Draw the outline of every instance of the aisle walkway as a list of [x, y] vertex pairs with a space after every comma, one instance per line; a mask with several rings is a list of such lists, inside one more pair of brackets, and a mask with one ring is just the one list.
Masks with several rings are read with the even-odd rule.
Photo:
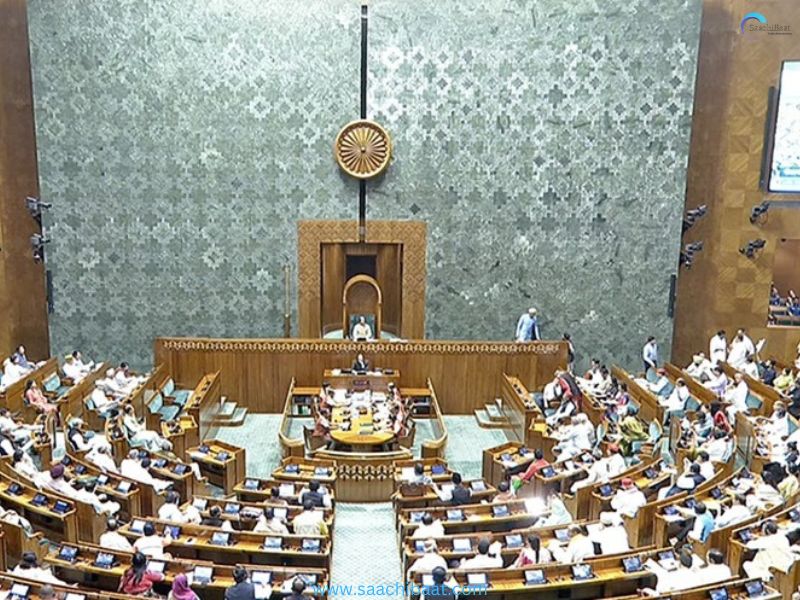
[[[393, 589], [396, 582], [402, 581], [392, 506], [389, 502], [371, 504], [337, 503], [333, 541], [334, 547], [331, 584], [343, 586], [353, 586], [353, 593], [339, 598], [370, 598], [368, 586], [385, 586], [382, 590]], [[220, 429], [218, 436], [222, 440], [247, 448], [247, 474], [255, 477], [267, 478], [280, 461], [280, 450], [277, 433], [280, 423], [280, 414], [250, 414], [242, 427]], [[480, 429], [473, 416], [449, 416], [444, 418], [448, 431], [448, 441], [446, 455], [449, 465], [463, 474], [465, 478], [481, 477], [482, 449], [504, 442], [505, 438], [501, 431]], [[433, 431], [422, 421], [414, 449], [417, 456], [419, 445]], [[390, 600], [401, 599], [403, 594], [389, 595], [378, 593], [373, 596]], [[364, 586], [365, 595], [360, 596], [355, 593], [359, 585]]]

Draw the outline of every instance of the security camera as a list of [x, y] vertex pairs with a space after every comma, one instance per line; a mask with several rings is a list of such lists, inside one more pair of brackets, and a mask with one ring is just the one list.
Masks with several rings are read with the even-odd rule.
[[753, 207], [751, 210], [750, 222], [752, 224], [763, 221], [762, 217], [766, 217], [770, 207], [770, 203], [768, 201], [764, 201], [759, 204]]
[[32, 254], [35, 262], [42, 262], [44, 259], [44, 248], [46, 244], [50, 243], [51, 240], [43, 233], [41, 234], [33, 234], [30, 238], [30, 242], [32, 250]]
[[688, 210], [683, 220], [682, 227], [682, 233], [684, 233], [690, 229], [697, 221], [706, 215], [707, 211], [707, 205], [703, 204], [694, 209]]
[[687, 268], [691, 268], [695, 254], [703, 250], [704, 242], [702, 241], [698, 241], [686, 245], [679, 255], [679, 265]]
[[750, 259], [754, 259], [758, 251], [763, 249], [766, 244], [766, 240], [762, 239], [749, 240], [746, 245], [738, 250], [739, 252], [745, 256]]
[[42, 211], [44, 209], [50, 209], [53, 204], [44, 202], [36, 198], [30, 197], [26, 197], [25, 201], [27, 209], [32, 217], [37, 218], [41, 217]]

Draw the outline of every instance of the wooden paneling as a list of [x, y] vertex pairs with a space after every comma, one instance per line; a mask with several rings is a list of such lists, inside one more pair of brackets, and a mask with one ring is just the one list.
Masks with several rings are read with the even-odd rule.
[[[426, 224], [418, 221], [367, 221], [366, 244], [390, 244], [402, 245], [401, 289], [402, 293], [401, 327], [400, 336], [409, 339], [419, 339], [425, 336], [426, 241]], [[354, 244], [358, 242], [358, 221], [299, 221], [298, 226], [298, 314], [300, 338], [321, 338], [322, 308], [322, 285], [320, 273], [323, 248], [324, 244]]]
[[[758, 187], [769, 86], [778, 86], [782, 60], [800, 58], [800, 16], [795, 2], [763, 2], [755, 6], [751, 0], [705, 0], [704, 5], [687, 187], [687, 208], [708, 204], [709, 214], [685, 235], [684, 243], [702, 239], [706, 243], [690, 270], [682, 269], [678, 280], [673, 353], [673, 361], [680, 365], [687, 364], [694, 352], [707, 348], [709, 339], [717, 329], [725, 329], [731, 334], [738, 327], [746, 327], [753, 339], [767, 338], [767, 354], [791, 358], [800, 336], [799, 328], [767, 327], [768, 300], [776, 247], [778, 239], [798, 237], [800, 230], [800, 210], [776, 208], [781, 200], [799, 200], [798, 196], [763, 194]], [[793, 28], [793, 35], [771, 35], [753, 32], [739, 33], [739, 24], [744, 15], [753, 10], [760, 10], [771, 24], [786, 24]], [[765, 199], [774, 203], [765, 225], [750, 225], [749, 218], [751, 207]], [[767, 246], [755, 260], [747, 259], [737, 250], [756, 237], [767, 240]]]
[[321, 384], [324, 369], [349, 367], [357, 353], [364, 353], [375, 367], [395, 368], [401, 371], [402, 385], [408, 387], [425, 387], [429, 377], [436, 391], [443, 414], [469, 414], [500, 394], [503, 372], [518, 377], [529, 390], [536, 390], [552, 378], [554, 370], [566, 364], [566, 346], [559, 342], [508, 343], [504, 342], [419, 341], [403, 343], [362, 343], [327, 340], [234, 340], [195, 338], [158, 338], [155, 343], [155, 364], [163, 363], [181, 386], [191, 385], [206, 373], [220, 371], [222, 394], [255, 412], [281, 412], [292, 377], [301, 386]]
[[382, 244], [377, 248], [376, 277], [383, 295], [382, 312], [382, 330], [398, 335], [401, 331], [402, 315], [402, 244]]
[[[785, 296], [789, 290], [793, 290], [797, 293], [800, 293], [800, 265], [798, 265], [798, 258], [800, 258], [800, 239], [787, 239], [783, 238], [775, 240], [777, 245], [775, 255], [773, 270], [773, 280], [781, 295]], [[795, 235], [800, 236], [800, 231], [797, 231]]]
[[37, 163], [28, 41], [26, 0], [1, 0], [0, 5], [0, 118], [0, 229], [0, 315], [0, 354], [9, 354], [16, 345], [22, 343], [28, 348], [28, 355], [38, 360], [49, 356], [49, 349], [44, 266], [33, 261], [29, 236], [39, 232], [39, 226], [25, 208], [25, 197], [39, 195]]
[[342, 327], [342, 295], [346, 277], [345, 273], [346, 263], [345, 248], [343, 244], [331, 243], [321, 244], [320, 264], [321, 292], [321, 319], [323, 335]]

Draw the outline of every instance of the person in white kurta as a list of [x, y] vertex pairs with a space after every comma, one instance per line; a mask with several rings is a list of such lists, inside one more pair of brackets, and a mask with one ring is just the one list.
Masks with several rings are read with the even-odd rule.
[[630, 550], [630, 546], [628, 538], [628, 533], [624, 527], [622, 519], [616, 513], [608, 512], [603, 512], [600, 517], [600, 525], [590, 536], [593, 542], [599, 544], [601, 548], [601, 553], [605, 555], [621, 553]]
[[754, 357], [756, 351], [755, 346], [750, 338], [745, 334], [744, 330], [739, 329], [736, 336], [731, 342], [728, 353], [728, 358], [727, 362], [735, 369], [739, 370], [743, 367], [748, 356], [753, 355]]
[[748, 411], [747, 400], [749, 393], [749, 388], [741, 373], [736, 373], [734, 377], [734, 381], [732, 385], [726, 393], [725, 398], [730, 404], [726, 412], [730, 423], [735, 423], [735, 417], [738, 412], [742, 412], [746, 413]]
[[747, 542], [747, 549], [757, 550], [753, 560], [744, 562], [743, 567], [748, 577], [755, 578], [761, 578], [768, 581], [773, 577], [769, 568], [775, 568], [786, 573], [795, 561], [795, 556], [792, 552], [789, 541], [785, 534], [779, 531], [774, 521], [767, 521], [763, 527], [763, 535]]
[[624, 516], [631, 518], [635, 517], [639, 509], [647, 503], [646, 498], [641, 490], [638, 489], [630, 478], [624, 478], [621, 483], [621, 488], [615, 494], [611, 500], [611, 507], [618, 513]]
[[727, 341], [725, 332], [721, 330], [710, 339], [709, 346], [709, 359], [713, 366], [721, 362], [726, 362], [727, 356]]

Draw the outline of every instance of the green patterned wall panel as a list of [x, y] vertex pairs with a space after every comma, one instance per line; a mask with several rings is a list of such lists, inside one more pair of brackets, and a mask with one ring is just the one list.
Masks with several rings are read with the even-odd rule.
[[[152, 0], [30, 0], [30, 24], [42, 196], [55, 205], [47, 219], [53, 239], [48, 259], [54, 278], [53, 345], [59, 353], [77, 344], [95, 354], [148, 364], [155, 335], [274, 336], [282, 329], [282, 264], [296, 262], [296, 221], [302, 218], [356, 218], [357, 187], [339, 173], [330, 155], [333, 136], [358, 110], [359, 3], [354, 1]], [[670, 0], [654, 11], [652, 1], [376, 0], [370, 4], [369, 114], [388, 127], [395, 140], [395, 159], [386, 175], [369, 185], [369, 217], [423, 219], [429, 224], [427, 326], [429, 338], [510, 338], [518, 314], [531, 303], [544, 312], [544, 333], [552, 338], [569, 329], [583, 349], [634, 364], [642, 336], [653, 331], [667, 346], [672, 322], [666, 317], [668, 277], [676, 268], [700, 19], [700, 0]]]

